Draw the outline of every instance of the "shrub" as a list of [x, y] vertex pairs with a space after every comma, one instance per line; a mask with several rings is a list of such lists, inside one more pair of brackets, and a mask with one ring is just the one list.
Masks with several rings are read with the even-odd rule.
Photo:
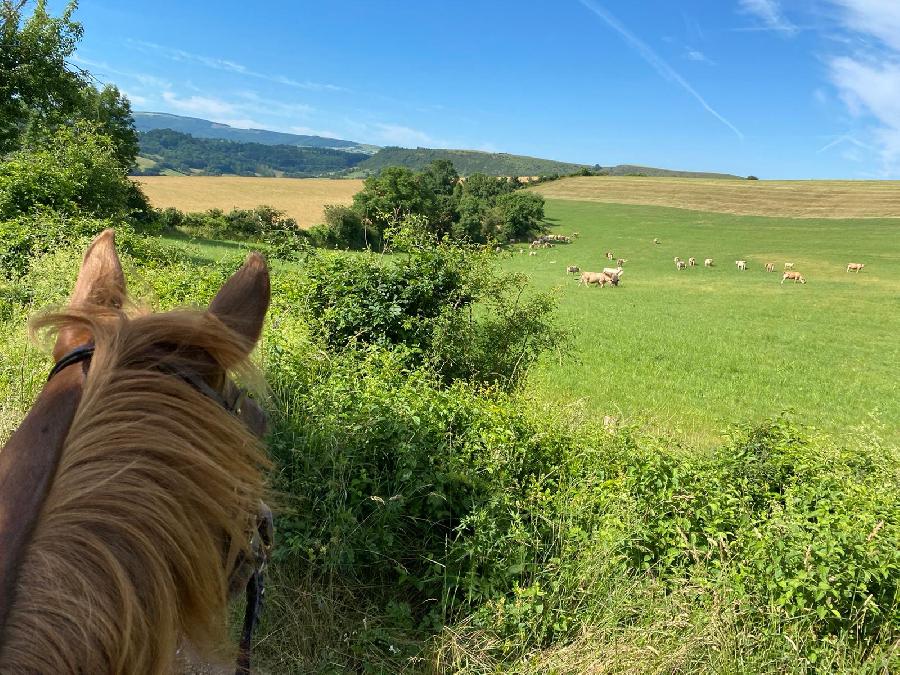
[[128, 179], [124, 168], [118, 162], [114, 145], [109, 138], [100, 134], [91, 123], [79, 122], [74, 125], [60, 128], [38, 146], [16, 152], [8, 160], [0, 165], [0, 218], [6, 219], [50, 209], [72, 216], [80, 215], [100, 217], [125, 216], [137, 203], [139, 191]]
[[312, 228], [309, 233], [313, 245], [324, 248], [357, 250], [380, 247], [380, 237], [377, 231], [365, 225], [362, 216], [356, 211], [351, 208], [341, 205], [325, 205], [325, 222]]

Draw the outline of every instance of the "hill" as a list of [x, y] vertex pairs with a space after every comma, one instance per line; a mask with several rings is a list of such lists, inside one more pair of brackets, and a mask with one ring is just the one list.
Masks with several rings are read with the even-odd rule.
[[240, 142], [249, 142], [267, 145], [286, 145], [307, 147], [330, 148], [369, 153], [375, 152], [378, 147], [359, 143], [354, 141], [330, 138], [320, 136], [295, 134], [258, 129], [241, 129], [203, 119], [156, 112], [133, 112], [135, 127], [140, 133], [161, 129], [168, 129], [191, 135], [197, 138], [218, 139]]
[[459, 174], [483, 173], [488, 175], [523, 176], [558, 174], [568, 174], [581, 170], [585, 165], [504, 153], [492, 153], [480, 151], [444, 149], [386, 147], [356, 166], [356, 170], [365, 173], [376, 173], [387, 166], [403, 166], [420, 172], [432, 161], [444, 159], [451, 161]]
[[704, 178], [715, 179], [738, 179], [743, 180], [743, 177], [731, 174], [708, 172], [698, 172], [664, 169], [639, 165], [623, 164], [614, 166], [601, 168], [603, 173], [610, 176], [628, 176], [661, 177]]
[[900, 218], [900, 181], [764, 181], [688, 178], [579, 176], [569, 177], [528, 188], [550, 199], [671, 207], [695, 211], [797, 218]]
[[135, 173], [142, 175], [156, 175], [169, 173], [214, 175], [312, 177], [333, 174], [351, 168], [367, 157], [361, 153], [322, 147], [300, 147], [293, 145], [271, 145], [195, 137], [165, 128], [139, 133], [141, 160]]

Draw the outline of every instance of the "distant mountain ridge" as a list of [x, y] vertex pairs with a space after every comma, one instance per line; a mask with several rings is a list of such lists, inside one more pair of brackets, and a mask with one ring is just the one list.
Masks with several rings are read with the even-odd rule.
[[371, 154], [379, 147], [348, 140], [330, 138], [314, 135], [304, 135], [258, 129], [242, 129], [204, 119], [157, 112], [135, 112], [133, 115], [137, 132], [145, 132], [160, 129], [168, 129], [191, 135], [196, 138], [217, 139], [238, 142], [249, 142], [267, 145], [288, 145], [304, 147], [329, 148]]
[[[135, 125], [142, 138], [138, 173], [191, 173], [247, 175], [283, 175], [301, 177], [320, 175], [358, 177], [374, 174], [389, 166], [402, 166], [419, 172], [434, 160], [450, 160], [459, 174], [464, 176], [479, 173], [501, 176], [534, 176], [567, 175], [585, 171], [615, 176], [629, 175], [734, 179], [742, 177], [721, 173], [681, 171], [627, 164], [605, 167], [519, 155], [470, 150], [448, 149], [383, 147], [348, 140], [255, 129], [241, 129], [203, 119], [158, 112], [134, 112]], [[162, 130], [170, 130], [188, 137], [162, 139], [153, 135]]]

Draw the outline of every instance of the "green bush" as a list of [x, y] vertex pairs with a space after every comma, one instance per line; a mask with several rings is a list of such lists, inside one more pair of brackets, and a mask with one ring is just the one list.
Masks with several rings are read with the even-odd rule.
[[347, 249], [356, 250], [380, 248], [380, 236], [378, 232], [364, 224], [362, 216], [356, 211], [351, 208], [340, 205], [325, 205], [325, 223], [314, 226], [309, 233], [310, 239], [314, 246], [332, 249]]
[[11, 219], [22, 215], [51, 210], [71, 216], [92, 216], [101, 218], [127, 215], [137, 202], [139, 191], [128, 179], [116, 156], [116, 149], [109, 138], [99, 133], [93, 123], [79, 122], [71, 126], [61, 127], [37, 146], [13, 153], [8, 160], [0, 164], [0, 219]]

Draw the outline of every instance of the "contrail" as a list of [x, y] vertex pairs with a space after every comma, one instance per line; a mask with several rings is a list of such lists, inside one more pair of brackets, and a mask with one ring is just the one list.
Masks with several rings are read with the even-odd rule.
[[740, 140], [744, 141], [744, 136], [741, 131], [728, 120], [709, 105], [703, 97], [678, 73], [645, 43], [632, 33], [611, 14], [602, 7], [591, 0], [579, 0], [585, 7], [594, 13], [608, 25], [621, 35], [626, 42], [662, 77], [679, 85], [699, 102], [703, 108], [736, 134]]
[[817, 154], [824, 152], [844, 142], [848, 142], [857, 147], [867, 150], [873, 150], [872, 147], [860, 141], [849, 134], [841, 135], [835, 138], [817, 151]]

